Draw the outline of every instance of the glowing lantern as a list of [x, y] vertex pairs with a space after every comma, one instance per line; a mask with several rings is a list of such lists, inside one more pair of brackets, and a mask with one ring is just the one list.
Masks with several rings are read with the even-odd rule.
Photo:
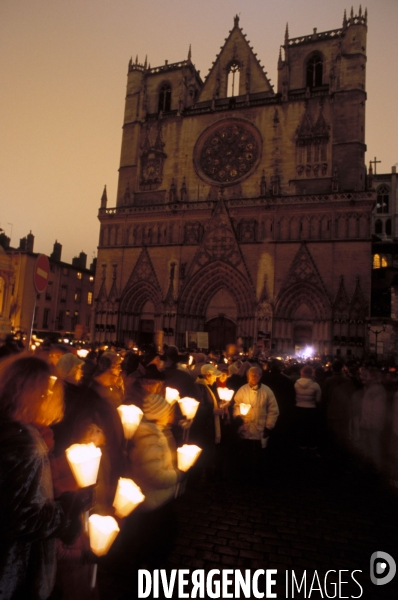
[[77, 483], [81, 488], [96, 484], [101, 455], [101, 450], [92, 443], [88, 444], [75, 444], [66, 449], [66, 455], [67, 459]]
[[185, 472], [195, 463], [198, 457], [202, 451], [202, 449], [195, 445], [189, 445], [185, 444], [177, 450], [178, 469]]
[[106, 554], [111, 546], [120, 530], [115, 519], [110, 516], [101, 516], [97, 514], [94, 514], [89, 517], [89, 528], [90, 548], [98, 557]]
[[119, 478], [117, 488], [113, 505], [115, 508], [116, 515], [119, 517], [125, 517], [133, 511], [145, 498], [140, 489], [131, 479]]
[[240, 414], [243, 415], [247, 415], [251, 407], [251, 405], [249, 404], [242, 403], [239, 405], [240, 409]]
[[77, 355], [81, 358], [83, 359], [86, 358], [90, 350], [81, 348], [77, 350]]
[[192, 420], [195, 416], [198, 409], [199, 403], [196, 399], [185, 397], [178, 400], [182, 413], [187, 419]]
[[165, 397], [167, 401], [171, 404], [172, 404], [179, 399], [179, 394], [178, 390], [168, 387], [166, 387], [165, 393]]
[[218, 393], [220, 399], [226, 402], [229, 402], [232, 398], [234, 394], [234, 390], [230, 390], [232, 389], [218, 387], [217, 389]]
[[141, 420], [143, 413], [137, 406], [133, 405], [120, 405], [117, 409], [121, 419], [123, 427], [124, 433], [125, 438], [128, 439], [132, 438]]

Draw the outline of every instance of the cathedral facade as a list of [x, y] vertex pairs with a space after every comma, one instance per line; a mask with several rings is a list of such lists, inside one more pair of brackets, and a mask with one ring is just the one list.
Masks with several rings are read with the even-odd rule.
[[291, 39], [287, 28], [279, 56], [277, 90], [272, 86], [237, 17], [205, 80], [192, 64], [190, 49], [186, 60], [157, 67], [129, 61], [120, 166], [116, 206], [109, 207], [105, 188], [99, 212], [100, 232], [96, 280], [93, 340], [102, 341], [173, 343], [183, 348], [197, 333], [207, 332], [210, 349], [220, 349], [238, 340], [245, 348], [261, 343], [266, 354], [291, 354], [309, 345], [319, 354], [363, 354], [371, 285], [371, 216], [376, 194], [368, 189], [365, 162], [365, 90], [367, 14], [344, 14], [342, 28]]

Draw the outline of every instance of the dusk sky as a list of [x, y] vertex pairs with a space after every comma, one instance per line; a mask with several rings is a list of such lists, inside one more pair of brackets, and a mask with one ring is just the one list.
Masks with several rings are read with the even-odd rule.
[[[274, 85], [277, 81], [277, 59], [288, 21], [290, 38], [311, 34], [314, 27], [321, 31], [341, 28], [345, 8], [348, 15], [352, 6], [345, 0], [203, 0], [36, 0], [2, 0], [0, 4], [1, 104], [0, 188], [1, 200], [0, 226], [11, 239], [11, 245], [18, 247], [20, 238], [32, 231], [35, 237], [35, 251], [50, 255], [55, 239], [63, 245], [62, 259], [69, 262], [83, 250], [91, 261], [96, 252], [99, 230], [97, 215], [104, 184], [108, 191], [108, 207], [115, 206], [128, 61], [137, 56], [143, 64], [146, 54], [152, 67], [185, 59], [191, 43], [193, 62], [204, 78], [231, 28], [235, 13], [240, 14], [240, 24]], [[367, 145], [366, 164], [375, 157], [382, 162], [377, 165], [377, 173], [387, 173], [398, 160], [396, 108], [398, 95], [398, 45], [396, 31], [398, 20], [398, 0], [369, 0], [361, 6], [368, 9], [366, 140]], [[353, 10], [358, 13], [359, 3]]]

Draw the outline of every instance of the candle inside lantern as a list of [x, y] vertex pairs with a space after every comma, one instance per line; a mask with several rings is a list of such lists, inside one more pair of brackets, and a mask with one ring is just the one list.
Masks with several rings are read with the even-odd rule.
[[125, 439], [131, 439], [133, 436], [141, 420], [143, 413], [141, 409], [134, 405], [120, 405], [117, 409], [121, 419], [123, 427]]
[[133, 511], [145, 498], [140, 489], [131, 479], [119, 478], [115, 498], [113, 503], [117, 517], [125, 517]]
[[188, 397], [183, 398], [178, 400], [182, 413], [187, 419], [192, 420], [195, 416], [198, 409], [199, 403], [198, 401], [192, 398]]
[[120, 530], [116, 521], [112, 516], [103, 516], [96, 514], [94, 514], [89, 517], [89, 529], [90, 547], [94, 554], [101, 556], [106, 554], [111, 546]]
[[202, 449], [195, 445], [190, 445], [184, 444], [183, 446], [177, 449], [177, 454], [178, 468], [182, 471], [187, 471], [196, 461], [198, 457], [202, 451]]
[[218, 387], [217, 389], [218, 393], [220, 399], [226, 402], [229, 402], [232, 398], [235, 392], [232, 390], [231, 389]]
[[92, 443], [87, 444], [75, 444], [66, 449], [66, 456], [77, 483], [81, 488], [96, 484], [101, 455], [101, 450]]
[[178, 390], [174, 389], [175, 388], [166, 387], [165, 393], [165, 397], [167, 401], [171, 404], [172, 404], [179, 399], [179, 394]]
[[251, 407], [251, 405], [249, 404], [242, 403], [239, 405], [240, 409], [240, 414], [243, 415], [247, 415]]

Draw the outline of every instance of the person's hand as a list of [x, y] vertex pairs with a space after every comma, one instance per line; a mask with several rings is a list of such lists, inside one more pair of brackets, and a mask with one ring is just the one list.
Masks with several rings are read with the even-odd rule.
[[178, 424], [181, 428], [185, 430], [190, 428], [192, 424], [193, 420], [191, 419], [184, 418], [178, 422]]

